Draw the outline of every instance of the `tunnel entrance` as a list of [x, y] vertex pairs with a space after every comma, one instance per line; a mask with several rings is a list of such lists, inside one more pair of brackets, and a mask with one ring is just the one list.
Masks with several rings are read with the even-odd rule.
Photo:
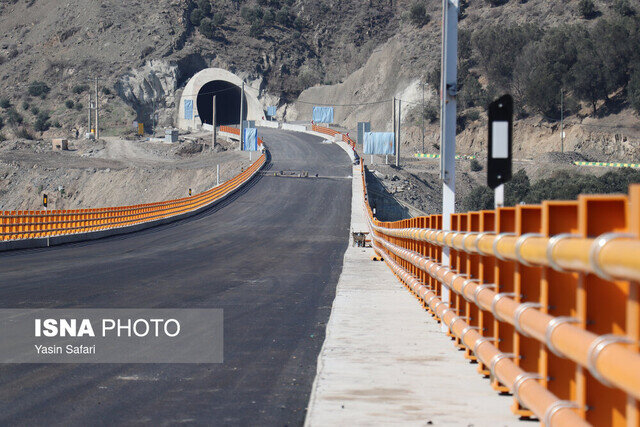
[[[197, 108], [198, 114], [203, 123], [212, 125], [213, 103], [213, 96], [216, 95], [216, 113], [218, 126], [238, 124], [241, 100], [241, 88], [234, 84], [227, 81], [217, 80], [204, 84], [199, 91], [197, 97]], [[243, 113], [243, 120], [246, 120], [247, 114], [247, 100], [245, 94]]]

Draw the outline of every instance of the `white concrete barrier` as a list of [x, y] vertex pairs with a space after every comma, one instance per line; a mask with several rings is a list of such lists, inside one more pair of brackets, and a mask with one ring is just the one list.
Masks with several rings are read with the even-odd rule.
[[256, 126], [271, 128], [277, 129], [280, 127], [280, 123], [276, 121], [258, 120], [256, 120]]
[[284, 130], [288, 130], [300, 132], [306, 132], [307, 130], [306, 126], [302, 125], [298, 125], [285, 123], [282, 123], [282, 129]]

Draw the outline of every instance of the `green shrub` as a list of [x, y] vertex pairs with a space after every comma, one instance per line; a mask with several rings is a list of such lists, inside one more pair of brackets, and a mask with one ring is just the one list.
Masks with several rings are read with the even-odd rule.
[[199, 31], [200, 31], [203, 36], [209, 39], [212, 39], [214, 35], [214, 27], [211, 19], [207, 18], [203, 18], [200, 23]]
[[250, 26], [249, 35], [252, 37], [256, 38], [260, 37], [263, 33], [263, 26], [260, 22], [255, 22]]
[[586, 19], [591, 19], [596, 15], [597, 11], [595, 4], [592, 0], [580, 0], [578, 6], [578, 10], [581, 16]]
[[71, 109], [73, 109], [74, 105], [74, 101], [72, 100], [66, 100], [65, 103], [66, 108]]
[[291, 24], [292, 19], [288, 9], [287, 8], [283, 8], [276, 13], [275, 19], [278, 24], [284, 27], [289, 27]]
[[197, 8], [193, 10], [192, 11], [190, 15], [190, 21], [193, 25], [197, 27], [201, 25], [201, 20], [205, 17], [201, 9]]
[[629, 101], [630, 105], [640, 114], [640, 67], [633, 71], [627, 88]]
[[429, 23], [430, 19], [430, 15], [429, 15], [423, 2], [417, 2], [412, 4], [410, 8], [409, 14], [409, 18], [412, 24], [417, 27], [421, 27]]
[[0, 116], [0, 128], [1, 130], [4, 126], [4, 120], [2, 116]]
[[78, 111], [82, 111], [83, 109], [84, 108], [82, 103], [78, 102], [76, 103], [75, 104], [75, 109]]
[[89, 90], [89, 86], [85, 84], [81, 85], [77, 85], [72, 88], [73, 93], [76, 94], [81, 94], [86, 91]]
[[7, 139], [5, 135], [1, 133], [0, 134], [0, 142], [6, 141]]
[[103, 94], [108, 96], [112, 93], [110, 89], [106, 87], [103, 87], [101, 90]]
[[35, 106], [32, 106], [30, 110], [33, 115], [36, 116], [40, 113], [40, 111], [38, 107], [34, 105]]
[[39, 81], [34, 81], [29, 84], [28, 91], [29, 95], [41, 97], [43, 100], [50, 91], [49, 87], [46, 83]]
[[60, 122], [56, 120], [57, 121], [53, 122], [53, 127], [57, 128], [61, 128], [62, 126]]
[[513, 206], [526, 200], [531, 187], [529, 178], [524, 169], [521, 169], [513, 175], [511, 180], [505, 184], [505, 206]]
[[222, 13], [217, 13], [213, 15], [213, 17], [212, 21], [214, 26], [217, 27], [223, 26], [226, 20], [226, 16]]
[[634, 8], [633, 8], [628, 0], [616, 0], [613, 5], [613, 8], [619, 15], [624, 16], [631, 16], [635, 15], [636, 12]]
[[470, 167], [471, 171], [476, 172], [483, 170], [483, 167], [481, 163], [476, 159], [472, 159], [470, 163]]
[[211, 4], [210, 0], [198, 0], [197, 3], [198, 9], [202, 11], [204, 17], [205, 16], [209, 16], [211, 13]]
[[31, 134], [25, 127], [21, 128], [16, 132], [16, 136], [19, 138], [21, 138], [29, 140], [33, 140], [34, 138]]
[[8, 124], [13, 125], [13, 126], [22, 124], [23, 120], [23, 117], [13, 108], [11, 108], [7, 110], [6, 115], [6, 120]]
[[0, 100], [0, 107], [6, 109], [10, 108], [11, 107], [11, 103], [9, 99], [4, 98]]
[[27, 110], [29, 109], [30, 105], [27, 101], [23, 101], [22, 104], [22, 109], [26, 111]]
[[495, 200], [494, 192], [486, 186], [480, 186], [472, 189], [464, 198], [462, 202], [462, 206], [464, 211], [474, 211], [485, 210], [494, 208], [494, 198]]
[[51, 127], [51, 123], [49, 121], [49, 117], [50, 119], [49, 113], [45, 111], [41, 111], [38, 115], [34, 124], [34, 130], [35, 130], [39, 132], [43, 132], [47, 130]]

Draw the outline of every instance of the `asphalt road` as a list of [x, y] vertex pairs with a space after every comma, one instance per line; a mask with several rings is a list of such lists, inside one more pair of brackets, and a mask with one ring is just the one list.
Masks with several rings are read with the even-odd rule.
[[[0, 253], [0, 308], [224, 308], [224, 364], [77, 365], [25, 364], [0, 365], [0, 425], [151, 423], [162, 424], [182, 422], [221, 425], [298, 425], [303, 422], [316, 364], [348, 240], [351, 192], [350, 179], [294, 178], [267, 176], [260, 176], [229, 201], [189, 219], [124, 236], [49, 248]], [[352, 172], [347, 155], [334, 144], [322, 144], [320, 138], [298, 133], [259, 129], [272, 154], [270, 170], [306, 170], [311, 175], [346, 177]]]

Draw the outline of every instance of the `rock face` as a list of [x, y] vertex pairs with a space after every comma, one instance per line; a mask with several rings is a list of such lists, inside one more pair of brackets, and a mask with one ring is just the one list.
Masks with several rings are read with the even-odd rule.
[[174, 126], [173, 120], [175, 107], [175, 93], [178, 83], [179, 74], [177, 65], [163, 60], [149, 60], [140, 68], [132, 70], [119, 78], [115, 85], [116, 93], [137, 112], [137, 121], [144, 123], [150, 130], [155, 122], [156, 128]]

